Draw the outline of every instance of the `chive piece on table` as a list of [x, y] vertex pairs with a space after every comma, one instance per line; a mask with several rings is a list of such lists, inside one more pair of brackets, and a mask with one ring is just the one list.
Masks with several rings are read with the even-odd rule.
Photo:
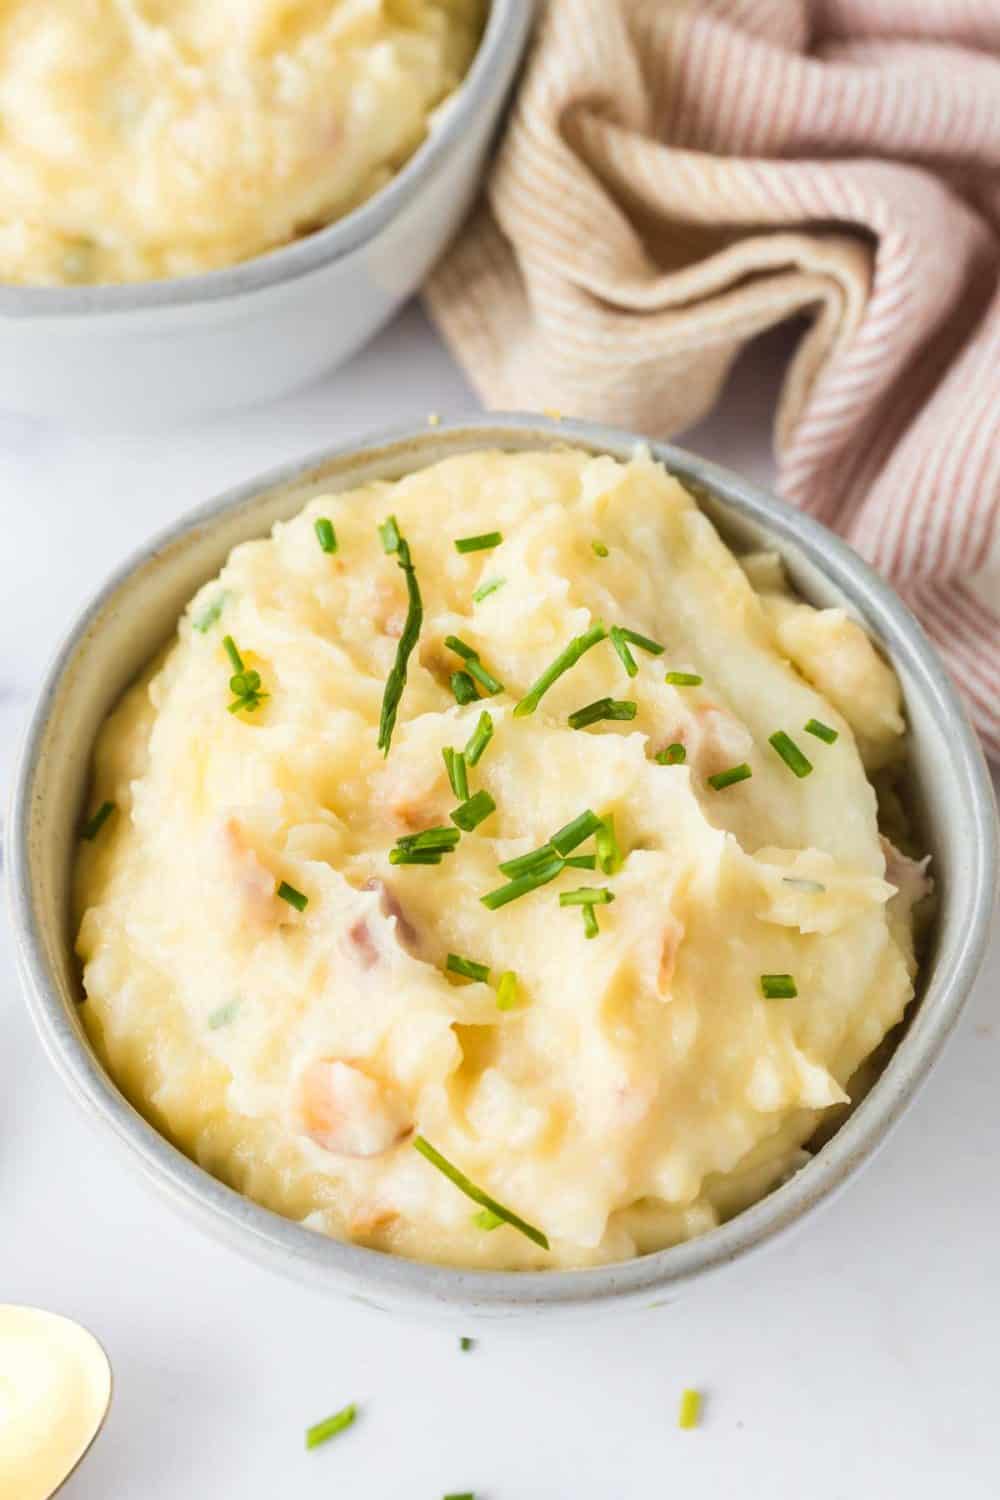
[[679, 742], [673, 742], [655, 755], [654, 759], [658, 764], [665, 765], [683, 764], [686, 760], [686, 747]]
[[813, 770], [812, 764], [790, 737], [783, 731], [779, 730], [770, 736], [768, 742], [793, 773], [801, 779], [809, 775]]
[[551, 836], [549, 842], [556, 853], [565, 857], [602, 825], [602, 821], [591, 809], [587, 809]]
[[476, 1500], [475, 1492], [454, 1492], [443, 1496], [441, 1500]]
[[708, 783], [713, 789], [720, 791], [730, 786], [750, 778], [753, 772], [747, 763], [742, 763], [738, 765], [708, 777]]
[[457, 702], [462, 706], [477, 701], [478, 695], [475, 684], [467, 671], [457, 671], [451, 675], [450, 682], [451, 690]]
[[588, 904], [581, 907], [585, 936], [588, 940], [596, 937], [599, 933], [599, 926], [593, 904]]
[[378, 525], [378, 530], [384, 552], [390, 554], [397, 552], [401, 541], [401, 536], [395, 516], [390, 516], [385, 522]]
[[95, 840], [102, 827], [116, 809], [116, 804], [112, 801], [108, 800], [103, 802], [93, 815], [85, 822], [81, 830], [81, 837], [89, 842]]
[[[402, 634], [398, 642], [393, 666], [386, 681], [380, 714], [378, 746], [387, 757], [400, 703], [406, 685], [409, 659], [418, 641], [423, 619], [423, 603], [408, 544], [399, 533], [393, 517], [379, 529], [382, 534], [384, 550], [396, 552], [398, 566], [405, 572], [408, 600], [407, 615]], [[392, 548], [387, 544], [385, 532], [391, 526]]]
[[464, 749], [464, 756], [468, 766], [475, 766], [478, 762], [490, 741], [493, 735], [493, 720], [488, 711], [483, 711], [480, 716], [475, 729]]
[[596, 556], [603, 559], [609, 557], [609, 550], [606, 544], [602, 541], [598, 539], [594, 539], [591, 543], [592, 549]]
[[563, 860], [556, 854], [546, 863], [541, 864], [480, 898], [482, 904], [490, 910], [496, 910], [514, 900], [528, 894], [555, 879], [564, 870]]
[[500, 545], [503, 539], [502, 535], [499, 531], [454, 539], [455, 550], [461, 554], [466, 554], [484, 550], [490, 550]]
[[619, 872], [624, 862], [616, 836], [614, 822], [614, 815], [610, 814], [602, 822], [595, 835], [597, 865], [604, 874], [613, 875]]
[[481, 584], [478, 588], [473, 591], [472, 598], [475, 603], [480, 603], [492, 594], [502, 588], [506, 582], [506, 578], [496, 578]]
[[308, 897], [287, 882], [283, 880], [277, 887], [277, 896], [300, 912], [304, 911], [308, 903]]
[[442, 753], [446, 768], [450, 785], [453, 793], [463, 801], [469, 797], [468, 788], [466, 762], [465, 754], [450, 747], [444, 747]]
[[696, 1428], [699, 1423], [702, 1401], [701, 1395], [698, 1391], [689, 1388], [684, 1390], [681, 1397], [678, 1420], [678, 1426], [683, 1429], [688, 1430]]
[[804, 730], [828, 744], [834, 744], [839, 736], [839, 732], [812, 717], [804, 726]]
[[226, 592], [222, 592], [216, 596], [192, 622], [192, 627], [200, 633], [206, 633], [210, 628], [220, 617], [227, 598]]
[[423, 1136], [418, 1135], [413, 1138], [413, 1146], [432, 1165], [445, 1175], [464, 1194], [485, 1209], [491, 1212], [545, 1250], [549, 1249], [549, 1242], [544, 1233], [521, 1218], [474, 1184], [470, 1179], [448, 1160]]
[[610, 904], [615, 898], [613, 893], [606, 887], [583, 887], [575, 890], [560, 892], [559, 897], [559, 903], [561, 907], [596, 905], [601, 904]]
[[470, 1352], [475, 1346], [475, 1342], [471, 1337], [463, 1336], [460, 1340], [460, 1348], [462, 1352]]
[[638, 665], [629, 647], [624, 630], [618, 626], [612, 626], [609, 631], [609, 638], [626, 671], [630, 678], [634, 678], [638, 673]]
[[637, 715], [637, 703], [630, 700], [615, 700], [607, 697], [596, 701], [570, 714], [567, 719], [570, 727], [576, 730], [584, 728], [603, 720], [622, 721], [633, 720]]
[[760, 976], [760, 986], [763, 997], [769, 999], [796, 998], [798, 994], [796, 983], [793, 976], [789, 974], [766, 974]]
[[490, 970], [487, 965], [468, 959], [456, 954], [448, 953], [446, 961], [446, 970], [470, 979], [488, 982]]
[[502, 1011], [507, 1011], [515, 1008], [519, 1000], [519, 987], [517, 977], [514, 971], [505, 971], [500, 977], [497, 987], [497, 1008]]
[[590, 629], [572, 640], [533, 684], [526, 696], [519, 701], [514, 710], [514, 717], [524, 717], [534, 712], [544, 695], [557, 679], [568, 670], [592, 647], [607, 638], [607, 631], [602, 622], [596, 622]]
[[315, 533], [320, 547], [324, 553], [333, 554], [338, 551], [338, 543], [334, 527], [331, 521], [324, 516], [316, 520], [314, 524]]
[[305, 1437], [306, 1449], [313, 1449], [343, 1431], [354, 1423], [357, 1413], [356, 1403], [352, 1403], [340, 1411], [307, 1429]]
[[471, 832], [495, 811], [496, 803], [488, 792], [482, 789], [453, 810], [450, 815], [453, 822], [465, 832]]
[[680, 671], [669, 671], [665, 677], [665, 681], [668, 685], [681, 686], [697, 686], [702, 684], [704, 678], [698, 674]]

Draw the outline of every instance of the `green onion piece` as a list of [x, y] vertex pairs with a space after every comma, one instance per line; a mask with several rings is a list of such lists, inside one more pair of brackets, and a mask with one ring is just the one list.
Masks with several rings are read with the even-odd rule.
[[655, 656], [662, 655], [666, 649], [663, 645], [628, 628], [624, 628], [622, 634], [627, 642]]
[[213, 624], [217, 622], [222, 612], [228, 596], [223, 591], [209, 604], [205, 608], [197, 618], [192, 620], [192, 627], [201, 633], [207, 632]]
[[680, 1404], [678, 1422], [679, 1428], [687, 1430], [692, 1429], [698, 1426], [700, 1417], [702, 1400], [700, 1393], [693, 1389], [685, 1389], [682, 1394]]
[[581, 729], [603, 720], [616, 720], [621, 721], [634, 719], [637, 712], [637, 703], [629, 700], [614, 700], [608, 697], [593, 702], [568, 716], [568, 723], [572, 729]]
[[277, 896], [300, 912], [304, 911], [308, 903], [308, 897], [285, 881], [281, 881], [277, 889]]
[[478, 655], [477, 651], [459, 638], [452, 634], [444, 638], [444, 645], [467, 661], [477, 659]]
[[383, 523], [379, 524], [378, 529], [384, 552], [390, 554], [397, 552], [401, 541], [401, 536], [395, 516], [391, 516]]
[[463, 1336], [460, 1340], [460, 1348], [462, 1352], [470, 1352], [475, 1346], [475, 1342], [471, 1337]]
[[782, 877], [782, 883], [806, 893], [814, 894], [825, 893], [827, 888], [824, 884], [811, 879], [794, 877]]
[[813, 769], [813, 765], [784, 731], [777, 731], [769, 737], [768, 742], [789, 768], [800, 779], [809, 775]]
[[588, 904], [581, 908], [586, 939], [591, 939], [595, 937], [599, 934], [599, 926], [594, 908], [592, 904]]
[[597, 865], [597, 861], [595, 855], [585, 855], [583, 856], [572, 856], [567, 858], [564, 862], [567, 867], [579, 868], [592, 871], [596, 869]]
[[602, 622], [596, 622], [589, 630], [572, 640], [534, 683], [526, 696], [514, 708], [514, 717], [523, 717], [533, 713], [548, 689], [592, 647], [607, 638], [607, 631]]
[[664, 749], [657, 753], [654, 758], [657, 763], [663, 765], [683, 764], [686, 760], [686, 749], [684, 745], [678, 742], [673, 742]]
[[769, 999], [796, 998], [798, 994], [796, 983], [792, 975], [788, 974], [766, 974], [760, 976], [760, 986], [763, 997]]
[[592, 550], [598, 558], [607, 558], [609, 554], [609, 550], [605, 543], [595, 538], [591, 543]]
[[804, 730], [828, 744], [834, 744], [839, 736], [838, 731], [812, 717], [804, 726]]
[[473, 1214], [472, 1221], [479, 1229], [489, 1232], [498, 1228], [503, 1224], [504, 1220], [487, 1208]]
[[595, 839], [598, 868], [606, 875], [614, 875], [620, 871], [624, 862], [615, 833], [613, 814], [607, 816], [597, 830]]
[[477, 652], [456, 636], [450, 635], [444, 641], [445, 646], [463, 658], [467, 664], [466, 671], [482, 685], [489, 694], [495, 694], [503, 691], [503, 684], [483, 667]]
[[519, 987], [516, 974], [512, 971], [505, 971], [500, 977], [497, 987], [497, 1008], [501, 1011], [507, 1011], [515, 1008], [519, 1000]]
[[332, 522], [328, 518], [322, 517], [315, 521], [314, 528], [317, 539], [323, 552], [329, 554], [335, 554], [338, 550], [338, 543]]
[[[398, 565], [405, 573], [408, 598], [407, 616], [402, 634], [398, 642], [394, 663], [386, 682], [381, 708], [378, 741], [378, 748], [388, 755], [399, 706], [406, 684], [409, 658], [418, 641], [423, 619], [423, 603], [408, 545], [398, 532], [394, 517], [380, 529], [386, 551], [396, 551]], [[391, 524], [394, 540], [393, 548], [386, 546], [385, 529]]]
[[708, 777], [708, 783], [713, 789], [720, 791], [730, 786], [750, 778], [753, 772], [747, 763], [742, 763], [736, 766]]
[[227, 634], [223, 639], [223, 647], [233, 667], [234, 673], [242, 673], [244, 670], [244, 664], [240, 654], [231, 635]]
[[214, 1010], [208, 1017], [207, 1022], [209, 1029], [216, 1030], [227, 1024], [233, 1019], [239, 1008], [239, 1001], [230, 1001]]
[[485, 550], [490, 550], [500, 545], [503, 539], [502, 534], [498, 531], [455, 539], [454, 545], [457, 552], [464, 554]]
[[478, 721], [475, 729], [465, 747], [464, 756], [469, 766], [475, 766], [478, 762], [490, 741], [493, 735], [493, 721], [489, 712], [483, 711]]
[[457, 671], [450, 677], [450, 684], [452, 692], [457, 702], [462, 706], [477, 700], [478, 694], [474, 683], [470, 675], [464, 671]]
[[465, 832], [471, 832], [495, 811], [496, 807], [495, 801], [487, 791], [481, 789], [453, 810], [450, 815], [453, 822]]
[[677, 671], [671, 671], [666, 674], [665, 679], [666, 684], [677, 686], [694, 686], [701, 685], [703, 681], [702, 676], [692, 673]]
[[479, 603], [486, 599], [488, 596], [502, 588], [506, 581], [504, 578], [498, 578], [486, 582], [480, 585], [477, 589], [473, 591], [472, 597], [474, 602]]
[[397, 840], [397, 846], [404, 850], [421, 849], [429, 849], [449, 851], [457, 845], [461, 836], [458, 829], [448, 826], [439, 826], [424, 830], [418, 834], [403, 836]]
[[465, 755], [451, 747], [444, 747], [442, 752], [445, 763], [451, 789], [456, 796], [463, 800], [469, 798]]
[[588, 837], [602, 826], [602, 821], [592, 810], [587, 809], [576, 818], [552, 835], [549, 842], [558, 855], [566, 856]]
[[501, 862], [499, 868], [501, 872], [512, 877], [528, 873], [549, 862], [557, 856], [550, 843], [523, 855]]
[[312, 1449], [320, 1445], [352, 1425], [357, 1417], [357, 1405], [352, 1403], [337, 1413], [307, 1429], [305, 1437], [306, 1449]]
[[412, 1143], [422, 1156], [446, 1176], [465, 1195], [523, 1234], [533, 1242], [546, 1250], [550, 1249], [549, 1242], [545, 1234], [502, 1205], [477, 1186], [463, 1173], [443, 1156], [422, 1135], [416, 1135]]
[[400, 848], [393, 848], [389, 853], [389, 863], [395, 866], [412, 865], [439, 865], [442, 861], [442, 850], [412, 850]]
[[639, 669], [634, 657], [629, 649], [624, 630], [618, 626], [611, 626], [609, 633], [611, 642], [623, 665], [629, 677], [635, 677]]
[[455, 954], [449, 953], [446, 960], [446, 970], [474, 980], [488, 982], [490, 970], [488, 966]]
[[610, 904], [615, 898], [613, 893], [607, 887], [583, 887], [576, 890], [560, 892], [559, 897], [560, 907], [583, 906], [601, 904]]
[[496, 910], [512, 901], [530, 893], [553, 880], [563, 871], [563, 861], [556, 855], [548, 863], [542, 864], [512, 880], [507, 884], [481, 897], [482, 904], [490, 910]]
[[104, 801], [94, 814], [84, 824], [81, 830], [81, 837], [89, 842], [94, 840], [107, 820], [116, 809], [116, 804], [112, 801]]

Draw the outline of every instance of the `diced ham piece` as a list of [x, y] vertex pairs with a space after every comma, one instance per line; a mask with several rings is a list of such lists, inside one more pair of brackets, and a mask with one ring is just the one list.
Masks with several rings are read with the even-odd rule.
[[309, 1064], [299, 1082], [298, 1109], [303, 1130], [321, 1148], [333, 1154], [356, 1158], [367, 1158], [384, 1154], [410, 1133], [413, 1127], [403, 1102], [389, 1086], [379, 1082], [356, 1066], [338, 1059], [320, 1058]]

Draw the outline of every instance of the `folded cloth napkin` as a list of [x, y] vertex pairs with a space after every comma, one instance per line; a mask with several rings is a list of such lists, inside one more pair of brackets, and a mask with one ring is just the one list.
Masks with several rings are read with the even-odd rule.
[[709, 409], [736, 354], [750, 337], [796, 313], [810, 320], [784, 378], [776, 425], [780, 488], [785, 497], [839, 531], [894, 584], [931, 633], [964, 693], [989, 750], [1000, 752], [1000, 0], [549, 0], [483, 202], [426, 289], [431, 312], [488, 405], [558, 409], [660, 436], [685, 428]]

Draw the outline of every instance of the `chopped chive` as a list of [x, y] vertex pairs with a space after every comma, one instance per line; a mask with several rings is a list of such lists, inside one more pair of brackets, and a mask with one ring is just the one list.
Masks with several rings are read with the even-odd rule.
[[589, 836], [601, 827], [602, 821], [592, 810], [587, 809], [576, 818], [552, 835], [549, 842], [558, 855], [566, 856]]
[[665, 684], [679, 686], [697, 686], [702, 684], [703, 676], [693, 673], [678, 671], [669, 671], [665, 677]]
[[228, 706], [228, 712], [233, 713], [243, 710], [253, 712], [269, 695], [261, 690], [261, 679], [258, 672], [247, 669], [231, 635], [226, 635], [223, 639], [223, 647], [234, 670], [229, 680], [229, 687], [235, 698]]
[[477, 651], [459, 638], [452, 634], [444, 638], [444, 645], [467, 661], [476, 659], [478, 655]]
[[395, 516], [390, 516], [385, 522], [378, 525], [378, 531], [381, 539], [384, 552], [390, 554], [397, 552], [400, 546], [401, 536]]
[[197, 618], [192, 620], [192, 627], [201, 633], [207, 632], [213, 624], [217, 622], [220, 617], [227, 599], [227, 594], [223, 591], [209, 604], [205, 608]]
[[763, 997], [767, 999], [795, 998], [798, 994], [796, 983], [792, 975], [788, 974], [765, 974], [760, 976], [760, 986]]
[[328, 518], [322, 517], [315, 521], [314, 528], [317, 539], [321, 548], [324, 553], [333, 554], [338, 551], [338, 543], [332, 522]]
[[493, 1231], [501, 1226], [504, 1220], [490, 1209], [484, 1209], [473, 1215], [472, 1222], [479, 1228], [487, 1232]]
[[576, 890], [560, 892], [559, 897], [560, 907], [583, 906], [601, 904], [610, 904], [615, 898], [613, 893], [606, 887], [583, 887]]
[[414, 1147], [428, 1161], [446, 1176], [465, 1195], [523, 1234], [533, 1242], [545, 1250], [549, 1250], [549, 1242], [545, 1234], [502, 1205], [477, 1186], [463, 1173], [440, 1153], [421, 1134], [413, 1138]]
[[475, 729], [465, 747], [464, 756], [469, 766], [475, 766], [478, 762], [490, 741], [493, 735], [493, 721], [489, 712], [483, 711], [478, 721]]
[[666, 649], [663, 645], [639, 633], [628, 628], [623, 628], [622, 633], [627, 642], [655, 656], [662, 655]]
[[713, 789], [720, 791], [730, 786], [750, 778], [753, 772], [747, 763], [742, 763], [738, 765], [708, 777], [708, 783]]
[[782, 877], [782, 882], [796, 889], [806, 893], [825, 893], [827, 888], [824, 884], [811, 879], [792, 877]]
[[605, 543], [595, 538], [591, 543], [592, 549], [596, 556], [603, 559], [609, 557], [609, 550]]
[[515, 1008], [519, 1000], [519, 987], [517, 977], [513, 971], [505, 971], [500, 977], [497, 987], [497, 1008], [502, 1011], [507, 1011]]
[[230, 1001], [211, 1012], [207, 1019], [208, 1028], [213, 1030], [218, 1029], [229, 1023], [238, 1011], [239, 1001]]
[[786, 733], [779, 730], [770, 736], [768, 742], [789, 768], [800, 779], [809, 775], [813, 769], [812, 764]]
[[599, 933], [599, 926], [595, 911], [592, 903], [581, 907], [585, 936], [588, 940], [596, 937]]
[[463, 1336], [460, 1340], [460, 1348], [462, 1352], [470, 1352], [475, 1346], [475, 1342], [471, 1337]]
[[501, 872], [512, 877], [525, 874], [549, 862], [557, 856], [551, 844], [547, 844], [526, 854], [502, 862], [498, 865]]
[[442, 1497], [442, 1500], [476, 1500], [475, 1492], [457, 1492], [450, 1493]]
[[457, 702], [462, 706], [477, 701], [478, 694], [471, 676], [466, 671], [457, 671], [450, 677], [450, 684], [452, 692]]
[[502, 535], [498, 530], [493, 532], [455, 539], [454, 545], [457, 552], [464, 554], [485, 550], [490, 550], [500, 545], [503, 539]]
[[635, 677], [639, 669], [634, 657], [631, 652], [623, 629], [618, 626], [611, 626], [609, 634], [611, 642], [623, 665], [629, 677]]
[[444, 645], [466, 661], [466, 671], [480, 683], [490, 695], [503, 691], [503, 684], [483, 667], [478, 654], [473, 648], [456, 636], [450, 635], [445, 638]]
[[616, 838], [613, 814], [607, 816], [597, 830], [595, 838], [597, 865], [605, 875], [614, 875], [620, 871], [624, 861]]
[[637, 712], [637, 703], [629, 700], [615, 700], [608, 697], [595, 701], [568, 716], [568, 723], [572, 729], [581, 729], [603, 720], [625, 721], [634, 719]]
[[482, 789], [453, 809], [450, 815], [453, 822], [465, 832], [471, 832], [495, 811], [496, 803], [488, 792]]
[[451, 788], [454, 794], [463, 801], [469, 797], [465, 754], [450, 747], [444, 747], [442, 752]]
[[395, 866], [412, 865], [439, 865], [442, 861], [442, 850], [424, 849], [413, 850], [396, 847], [389, 851], [389, 863]]
[[564, 649], [534, 683], [526, 696], [519, 701], [514, 710], [514, 717], [524, 717], [534, 712], [544, 695], [557, 679], [573, 666], [589, 649], [607, 637], [607, 631], [602, 622], [596, 622], [587, 631], [571, 640]]
[[95, 813], [84, 824], [81, 830], [81, 837], [89, 842], [94, 840], [107, 820], [116, 809], [116, 804], [109, 800], [102, 803]]
[[404, 850], [423, 849], [451, 850], [457, 845], [461, 836], [458, 829], [444, 825], [426, 829], [417, 834], [403, 836], [397, 840], [397, 846]]
[[812, 717], [804, 726], [804, 730], [828, 744], [834, 744], [839, 736], [838, 731]]
[[686, 749], [684, 745], [678, 742], [673, 742], [664, 749], [657, 753], [654, 758], [657, 763], [663, 765], [683, 764], [686, 760]]
[[555, 879], [563, 870], [563, 860], [555, 855], [548, 863], [541, 864], [480, 898], [482, 904], [490, 910], [496, 910], [512, 901], [537, 889]]
[[308, 897], [287, 882], [282, 881], [277, 888], [276, 895], [300, 912], [304, 911], [308, 903]]
[[696, 1428], [699, 1423], [702, 1401], [701, 1394], [693, 1389], [685, 1389], [682, 1393], [679, 1410], [678, 1424], [680, 1428], [687, 1430]]
[[490, 970], [487, 965], [471, 960], [455, 954], [449, 953], [446, 960], [446, 970], [474, 980], [488, 982]]
[[353, 1424], [357, 1414], [356, 1403], [352, 1403], [336, 1414], [308, 1428], [305, 1437], [306, 1449], [313, 1449], [340, 1433]]
[[584, 869], [592, 871], [596, 869], [597, 861], [595, 855], [586, 855], [582, 856], [572, 856], [565, 859], [565, 866], [570, 867]]
[[[415, 570], [408, 545], [400, 535], [393, 517], [380, 528], [386, 552], [393, 551], [397, 554], [397, 564], [405, 572], [408, 600], [407, 614], [403, 632], [399, 639], [393, 666], [387, 679], [380, 712], [378, 746], [387, 757], [400, 703], [406, 685], [409, 659], [418, 641], [423, 619], [423, 604]], [[391, 525], [392, 548], [387, 545], [385, 531]]]
[[231, 635], [227, 634], [223, 639], [223, 647], [229, 659], [235, 673], [242, 673], [244, 670], [244, 664], [240, 654]]
[[506, 578], [498, 578], [486, 582], [480, 585], [472, 594], [473, 601], [477, 603], [481, 602], [504, 586]]

